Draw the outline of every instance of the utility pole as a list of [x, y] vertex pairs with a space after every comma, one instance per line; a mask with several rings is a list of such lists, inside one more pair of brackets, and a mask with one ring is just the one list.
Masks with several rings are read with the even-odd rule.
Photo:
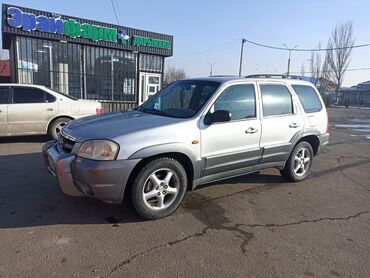
[[213, 74], [213, 67], [216, 63], [211, 64], [211, 63], [207, 61], [207, 63], [210, 67], [210, 74], [211, 78]]
[[241, 45], [240, 61], [239, 70], [239, 77], [241, 76], [242, 70], [243, 53], [244, 45], [246, 41], [246, 39], [242, 38]]
[[288, 63], [287, 72], [287, 76], [289, 76], [290, 70], [290, 65], [291, 55], [291, 51], [295, 49], [296, 47], [297, 49], [297, 45], [296, 44], [293, 48], [289, 48], [286, 44], [283, 44], [289, 51]]

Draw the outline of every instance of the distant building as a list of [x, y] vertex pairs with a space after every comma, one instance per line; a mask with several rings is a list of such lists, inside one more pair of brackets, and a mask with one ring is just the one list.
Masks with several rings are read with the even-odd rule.
[[340, 94], [339, 99], [339, 104], [346, 105], [346, 106], [353, 105], [366, 106], [370, 106], [370, 80], [358, 84], [349, 88], [344, 88], [339, 91]]

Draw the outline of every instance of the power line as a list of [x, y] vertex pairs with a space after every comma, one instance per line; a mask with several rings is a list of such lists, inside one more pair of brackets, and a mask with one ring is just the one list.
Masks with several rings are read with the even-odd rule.
[[[357, 71], [370, 70], [370, 67], [364, 67], [362, 68], [351, 68], [345, 70], [347, 71]], [[328, 70], [326, 71], [319, 71], [319, 73], [333, 72], [332, 70]], [[292, 72], [289, 74], [301, 74], [301, 72]], [[306, 73], [308, 74], [317, 73], [315, 72], [311, 72], [305, 71], [305, 75]]]
[[192, 53], [184, 55], [179, 57], [173, 58], [173, 60], [178, 60], [190, 57], [190, 56], [194, 56], [206, 52], [219, 48], [223, 48], [225, 46], [232, 44], [234, 45], [237, 40], [239, 45], [239, 43], [240, 39], [234, 39], [236, 40], [229, 41], [225, 43], [218, 45], [217, 45], [213, 47], [202, 50]]
[[119, 19], [117, 14], [115, 6], [113, 2], [113, 0], [111, 0], [111, 3], [114, 11], [115, 17], [117, 21], [117, 24], [120, 25]]
[[[338, 50], [339, 50], [366, 47], [370, 47], [370, 43], [367, 44], [363, 44], [350, 46], [346, 47], [328, 48], [312, 49], [308, 49], [300, 48], [292, 49], [291, 51], [309, 52], [316, 51]], [[260, 43], [245, 39], [248, 43], [258, 46], [271, 49], [280, 50], [289, 51], [289, 49], [281, 47], [273, 46]]]
[[121, 18], [120, 10], [119, 5], [117, 0], [115, 0], [115, 5], [117, 9], [118, 17]]
[[[196, 55], [204, 53], [204, 51], [201, 53], [199, 53], [185, 56], [181, 58], [175, 58], [173, 59], [169, 57], [168, 59], [169, 59], [168, 61], [176, 64], [177, 63], [181, 62], [182, 64], [189, 61], [196, 59], [198, 59], [200, 58]], [[239, 40], [238, 42], [234, 42], [233, 44], [226, 46], [222, 47], [214, 48], [211, 50], [209, 50], [207, 54], [211, 54], [225, 50], [240, 44]], [[187, 57], [189, 56], [194, 56], [192, 57]]]

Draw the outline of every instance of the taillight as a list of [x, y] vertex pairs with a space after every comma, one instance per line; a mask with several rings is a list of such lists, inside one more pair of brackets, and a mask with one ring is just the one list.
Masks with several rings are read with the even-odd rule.
[[327, 124], [326, 133], [329, 133], [330, 127], [329, 120], [329, 116], [328, 111], [326, 111], [327, 117]]
[[96, 114], [102, 114], [103, 112], [102, 108], [100, 107], [98, 108], [96, 108]]

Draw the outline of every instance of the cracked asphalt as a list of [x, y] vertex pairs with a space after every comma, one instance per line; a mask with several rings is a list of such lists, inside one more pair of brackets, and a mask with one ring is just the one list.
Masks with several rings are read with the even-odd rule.
[[[351, 130], [351, 121], [367, 121], [370, 117], [370, 110], [331, 108], [330, 115], [332, 129], [330, 144], [324, 153], [315, 158], [310, 177], [301, 183], [286, 183], [275, 169], [264, 170], [259, 173], [218, 182], [189, 193], [180, 209], [169, 217], [155, 221], [143, 221], [127, 204], [109, 205], [90, 199], [65, 196], [58, 187], [54, 178], [44, 171], [40, 151], [47, 138], [43, 137], [0, 138], [0, 277], [370, 277], [370, 141], [365, 130]], [[342, 124], [341, 129], [335, 125]]]

